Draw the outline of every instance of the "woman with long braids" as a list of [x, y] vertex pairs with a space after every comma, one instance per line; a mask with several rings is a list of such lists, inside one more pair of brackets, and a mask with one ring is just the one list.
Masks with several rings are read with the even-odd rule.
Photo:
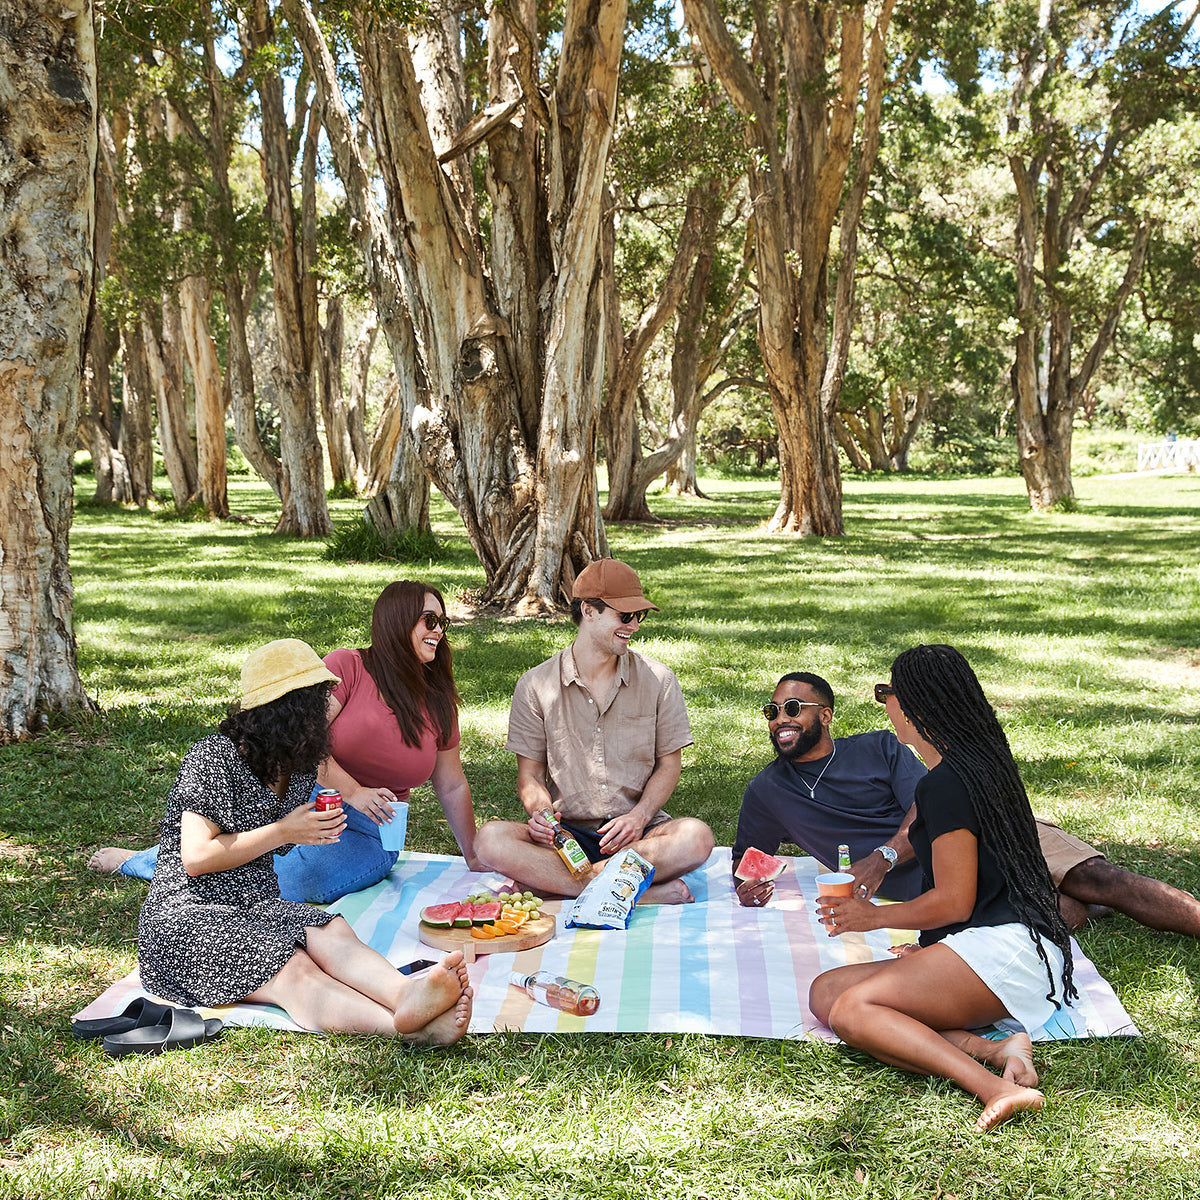
[[948, 1078], [976, 1096], [984, 1106], [976, 1128], [987, 1131], [1019, 1111], [1038, 1109], [1044, 1104], [1027, 1031], [993, 1042], [966, 1031], [1010, 1017], [1033, 1032], [1054, 1018], [1068, 1017], [1074, 989], [1069, 937], [1038, 841], [1030, 806], [1005, 735], [971, 667], [959, 652], [948, 645], [920, 645], [902, 653], [893, 663], [891, 683], [875, 687], [900, 740], [913, 747], [930, 769], [916, 789], [916, 816], [908, 835], [923, 871], [925, 890], [913, 901], [881, 907], [856, 897], [823, 897], [817, 902], [820, 917], [832, 936], [884, 927], [921, 930], [918, 946], [898, 947], [896, 961], [850, 965], [823, 973], [811, 984], [809, 1009], [844, 1041], [893, 1066]]
[[327, 707], [332, 687], [340, 682], [306, 643], [284, 638], [255, 650], [243, 664], [241, 698], [215, 732], [190, 748], [167, 800], [158, 866], [138, 921], [138, 957], [142, 985], [154, 994], [183, 1005], [222, 1005], [244, 1000], [277, 1004], [305, 1029], [401, 1035], [420, 1042], [448, 1045], [466, 1033], [472, 996], [461, 954], [452, 953], [421, 975], [409, 980], [357, 937], [343, 917], [281, 897], [271, 855], [295, 845], [317, 845], [335, 842], [345, 824], [341, 810], [317, 811], [311, 796], [318, 766], [329, 753]]
[[[398, 856], [381, 845], [380, 826], [393, 820], [394, 803], [407, 802], [410, 789], [430, 781], [469, 869], [483, 870], [474, 850], [476, 824], [471, 793], [463, 768], [459, 749], [458, 708], [444, 599], [438, 588], [420, 581], [394, 581], [383, 590], [373, 607], [370, 645], [362, 650], [338, 649], [325, 656], [325, 665], [341, 680], [332, 692], [329, 711], [331, 753], [318, 770], [320, 786], [337, 788], [343, 796], [347, 825], [337, 842], [297, 847], [274, 861], [283, 898], [323, 904], [370, 886], [388, 875]], [[88, 865], [95, 870], [149, 879], [154, 875], [158, 846], [137, 852], [107, 846], [95, 852]]]

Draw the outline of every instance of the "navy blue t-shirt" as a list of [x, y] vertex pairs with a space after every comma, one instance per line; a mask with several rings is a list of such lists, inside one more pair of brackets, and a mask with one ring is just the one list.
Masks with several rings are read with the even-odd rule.
[[[750, 781], [744, 793], [733, 851], [733, 866], [751, 845], [768, 854], [775, 854], [782, 842], [794, 843], [826, 866], [837, 867], [837, 845], [847, 844], [854, 863], [894, 836], [913, 802], [916, 785], [927, 773], [924, 764], [890, 732], [880, 730], [835, 739], [833, 755], [800, 764], [779, 756]], [[894, 900], [909, 900], [921, 892], [921, 870], [915, 859], [897, 866], [885, 876], [878, 894]]]

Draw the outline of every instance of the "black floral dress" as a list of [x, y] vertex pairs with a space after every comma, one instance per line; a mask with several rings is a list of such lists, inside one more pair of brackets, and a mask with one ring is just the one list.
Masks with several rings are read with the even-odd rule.
[[272, 855], [287, 853], [291, 846], [282, 846], [231, 870], [188, 877], [180, 857], [181, 812], [192, 811], [215, 823], [225, 833], [246, 832], [271, 823], [308, 800], [316, 779], [313, 774], [293, 776], [282, 799], [256, 779], [228, 738], [215, 733], [192, 746], [170, 791], [160, 828], [161, 844], [156, 871], [138, 921], [138, 960], [143, 988], [165, 999], [191, 1005], [218, 1005], [241, 1001], [277, 973], [306, 941], [306, 927], [327, 925], [335, 916], [303, 903], [281, 900]]

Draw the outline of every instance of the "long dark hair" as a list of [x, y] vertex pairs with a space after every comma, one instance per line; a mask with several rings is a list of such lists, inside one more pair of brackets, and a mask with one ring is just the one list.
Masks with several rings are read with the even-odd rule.
[[218, 726], [219, 731], [231, 740], [255, 777], [269, 788], [287, 774], [312, 773], [330, 753], [328, 700], [333, 684], [326, 681], [290, 691], [273, 701], [244, 710], [235, 704], [226, 718]]
[[984, 837], [1005, 876], [1009, 900], [1019, 920], [1028, 928], [1047, 970], [1051, 991], [1046, 998], [1054, 1002], [1055, 985], [1047, 954], [1035, 934], [1044, 930], [1063, 955], [1063, 995], [1068, 1001], [1076, 995], [1069, 933], [1058, 907], [1056, 890], [1040, 848], [1033, 814], [1006, 736], [970, 665], [959, 651], [948, 645], [918, 645], [896, 657], [890, 677], [901, 709], [924, 739], [938, 751], [963, 783]]
[[401, 580], [389, 584], [378, 597], [372, 613], [370, 646], [359, 651], [365, 667], [395, 717], [405, 744], [418, 748], [427, 727], [432, 724], [441, 744], [451, 737], [459, 701], [452, 674], [452, 653], [445, 635], [440, 640], [432, 662], [424, 665], [413, 651], [412, 634], [425, 609], [425, 594], [434, 594], [445, 613], [444, 597], [436, 587], [419, 581]]

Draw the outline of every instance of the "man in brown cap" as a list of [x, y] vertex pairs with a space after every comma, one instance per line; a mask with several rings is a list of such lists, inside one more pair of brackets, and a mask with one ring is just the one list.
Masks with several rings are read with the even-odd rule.
[[[579, 629], [573, 643], [521, 677], [514, 692], [506, 746], [518, 756], [518, 795], [529, 817], [528, 823], [493, 821], [482, 826], [476, 834], [476, 854], [492, 868], [533, 889], [563, 895], [577, 895], [609, 856], [631, 847], [655, 865], [655, 881], [642, 898], [643, 903], [689, 903], [694, 898], [680, 876], [704, 863], [715, 845], [709, 826], [694, 818], [671, 818], [663, 809], [679, 780], [683, 748], [693, 743], [679, 682], [667, 667], [631, 649], [630, 643], [650, 610], [661, 611], [644, 597], [638, 575], [626, 563], [604, 558], [591, 564], [578, 575], [573, 588], [572, 618]], [[565, 830], [579, 842], [593, 864], [592, 875], [576, 880], [553, 847], [553, 827], [538, 814], [548, 807], [558, 814]]]

